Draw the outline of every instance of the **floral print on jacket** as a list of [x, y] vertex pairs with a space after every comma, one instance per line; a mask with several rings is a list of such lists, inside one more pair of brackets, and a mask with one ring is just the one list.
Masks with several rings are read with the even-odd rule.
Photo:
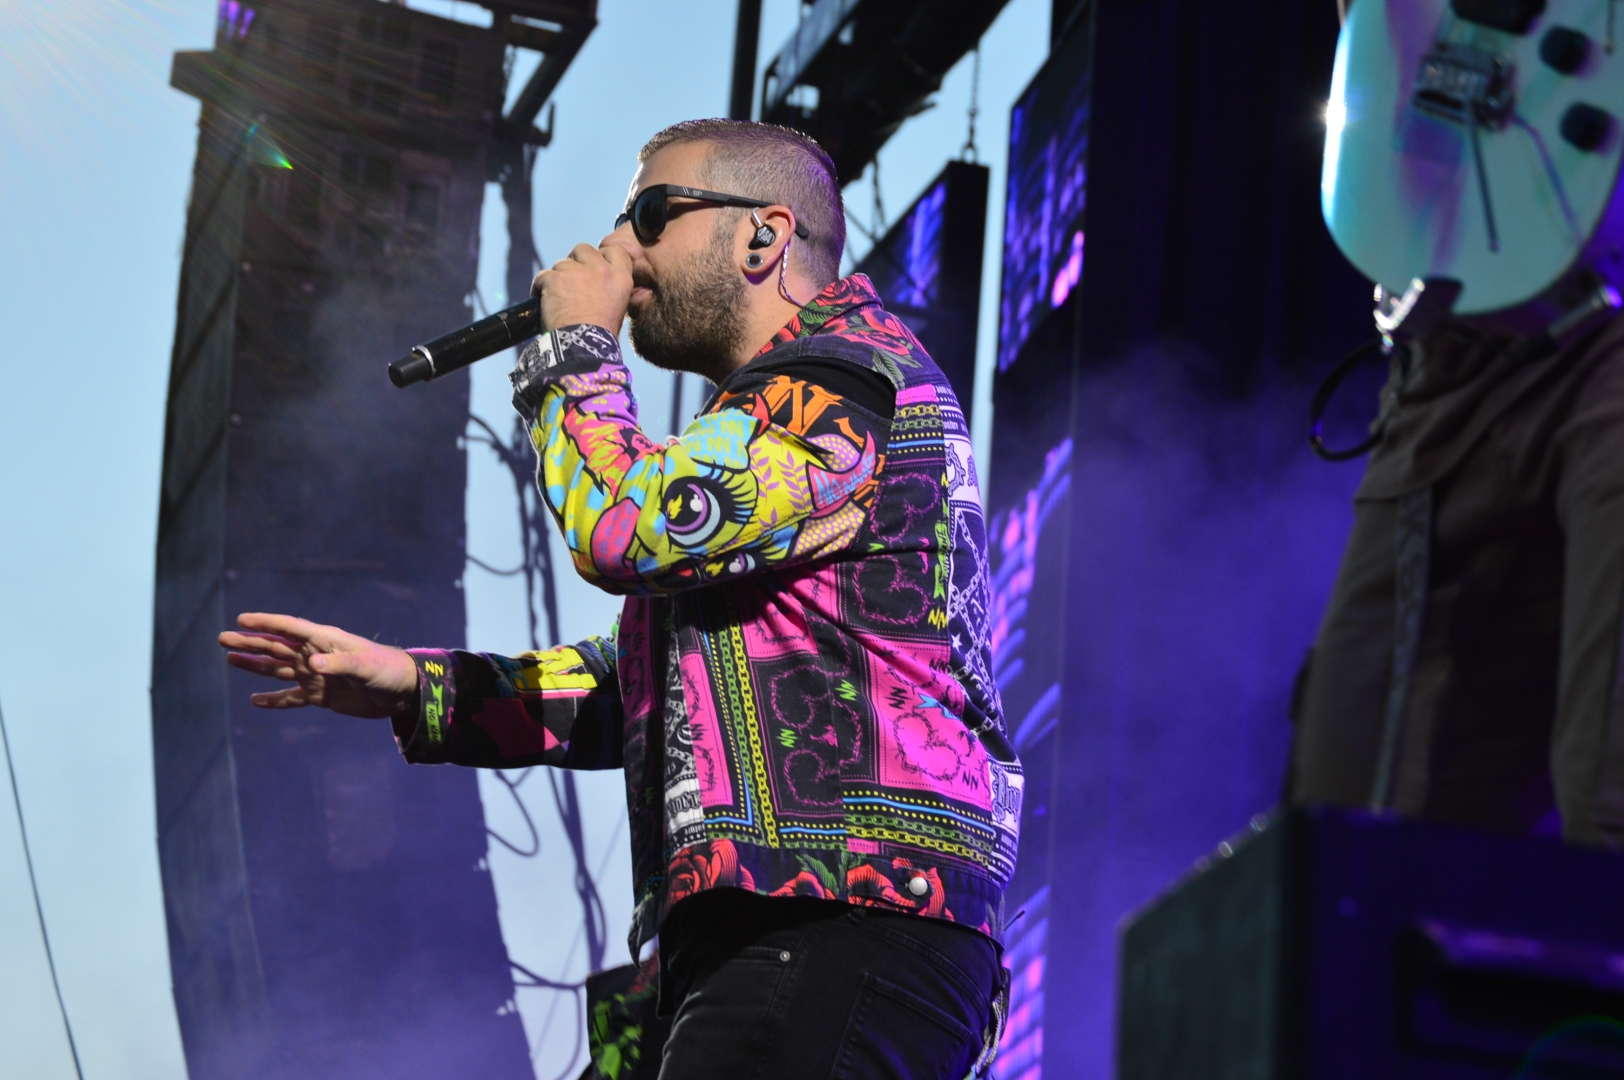
[[580, 575], [627, 598], [615, 634], [520, 657], [414, 649], [423, 694], [419, 716], [396, 724], [408, 760], [503, 768], [537, 764], [625, 771], [638, 905], [631, 940], [634, 956], [677, 901], [714, 887], [818, 897], [959, 921], [999, 936], [1002, 895], [1015, 864], [1022, 781], [990, 670], [987, 545], [967, 427], [947, 380], [908, 330], [882, 307], [868, 279], [857, 274], [829, 285], [748, 363], [729, 376], [681, 436], [656, 444], [639, 429], [627, 371], [612, 333], [587, 325], [547, 332], [525, 351], [512, 379], [538, 455], [538, 482]]

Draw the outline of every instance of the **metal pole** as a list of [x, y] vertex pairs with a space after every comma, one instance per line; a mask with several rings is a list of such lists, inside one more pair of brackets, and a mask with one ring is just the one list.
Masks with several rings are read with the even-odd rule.
[[503, 156], [503, 167], [501, 171], [501, 191], [507, 214], [509, 245], [506, 273], [507, 298], [502, 306], [518, 303], [530, 295], [531, 282], [539, 266], [539, 258], [533, 236], [533, 207], [532, 172], [535, 150], [517, 142], [500, 141], [492, 145], [491, 152]]
[[755, 77], [761, 18], [761, 0], [739, 0], [729, 111], [729, 117], [738, 120], [751, 120], [754, 94]]

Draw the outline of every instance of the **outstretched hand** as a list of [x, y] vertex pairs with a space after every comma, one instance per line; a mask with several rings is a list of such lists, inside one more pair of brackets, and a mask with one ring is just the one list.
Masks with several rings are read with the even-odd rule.
[[253, 694], [250, 699], [255, 706], [277, 709], [310, 706], [324, 707], [344, 715], [365, 718], [399, 717], [416, 711], [418, 703], [418, 676], [415, 662], [401, 649], [385, 646], [334, 627], [280, 614], [244, 613], [237, 618], [243, 632], [225, 631], [218, 636], [219, 643], [228, 650], [227, 662], [236, 668], [277, 679], [295, 682], [296, 686]]

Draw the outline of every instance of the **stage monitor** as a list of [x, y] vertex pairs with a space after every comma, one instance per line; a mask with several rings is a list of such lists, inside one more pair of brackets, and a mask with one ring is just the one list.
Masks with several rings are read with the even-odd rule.
[[870, 277], [886, 306], [911, 328], [948, 378], [968, 423], [973, 393], [989, 171], [986, 166], [952, 160], [854, 269]]
[[1016, 362], [1025, 344], [1054, 310], [1062, 306], [1081, 281], [1084, 252], [1084, 216], [1091, 103], [1092, 19], [1080, 16], [1013, 108], [1011, 117], [997, 369], [1004, 371]]

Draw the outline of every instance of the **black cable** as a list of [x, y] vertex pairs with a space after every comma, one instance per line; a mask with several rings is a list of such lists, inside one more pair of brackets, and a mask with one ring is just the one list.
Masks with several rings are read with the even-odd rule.
[[526, 982], [515, 981], [515, 986], [545, 988], [563, 991], [575, 992], [585, 988], [585, 981], [567, 983], [551, 980], [539, 975], [521, 964], [510, 959], [509, 966], [532, 981]]
[[[522, 560], [517, 570], [524, 576], [531, 649], [541, 651], [537, 606], [538, 590], [547, 625], [549, 647], [560, 643], [557, 594], [548, 533], [549, 513], [537, 490], [531, 445], [523, 419], [515, 416], [512, 439], [504, 442], [485, 420], [471, 414], [470, 418], [489, 438], [474, 438], [489, 445], [512, 475], [518, 505]], [[502, 190], [509, 218], [508, 292], [514, 296], [529, 290], [531, 278], [543, 264], [532, 230], [532, 176], [539, 147], [522, 146], [512, 171], [503, 177]], [[601, 939], [601, 928], [594, 939], [594, 911], [587, 900], [597, 903], [596, 918], [600, 927], [604, 916], [590, 873], [586, 873], [576, 838], [582, 833], [572, 776], [567, 783], [573, 817], [565, 815], [564, 824], [576, 854], [576, 884], [586, 917], [589, 941]], [[576, 1042], [568, 1063], [558, 1080], [572, 1072], [581, 1051], [585, 1020], [584, 983], [566, 984], [542, 977], [510, 960], [513, 969], [527, 975], [532, 982], [515, 984], [570, 990], [576, 1014]], [[529, 771], [511, 784], [499, 773], [530, 824], [537, 852], [540, 846], [531, 818], [517, 789]], [[518, 272], [528, 248], [529, 275]], [[469, 555], [471, 563], [501, 574]], [[475, 298], [483, 307], [483, 298], [475, 287]], [[594, 955], [601, 960], [601, 945]], [[586, 892], [582, 886], [583, 872], [586, 878]]]
[[[470, 420], [482, 430], [467, 437], [489, 447], [513, 477], [519, 510], [522, 559], [515, 571], [524, 573], [531, 648], [541, 650], [536, 598], [539, 591], [550, 646], [557, 646], [560, 638], [556, 587], [548, 531], [550, 515], [536, 488], [533, 461], [534, 450], [522, 419], [516, 417], [511, 438], [504, 441], [483, 418], [470, 414]], [[601, 969], [606, 949], [607, 916], [586, 854], [583, 821], [573, 772], [563, 770], [562, 792], [556, 769], [547, 770], [556, 808], [569, 843], [575, 866], [574, 884], [583, 913], [583, 927], [587, 939], [589, 971]], [[539, 836], [517, 788], [529, 771], [512, 783], [498, 771], [498, 776], [507, 785], [533, 833], [535, 851], [539, 852]], [[514, 963], [514, 967], [537, 980], [532, 985], [563, 989], [569, 984], [546, 980]], [[490, 830], [495, 839], [522, 857], [533, 857]], [[468, 560], [492, 573], [502, 573], [470, 555]]]
[[530, 769], [525, 769], [517, 781], [511, 780], [500, 770], [492, 770], [497, 778], [507, 787], [524, 820], [531, 835], [530, 851], [522, 850], [497, 832], [487, 827], [486, 831], [489, 836], [521, 858], [532, 858], [539, 854], [541, 846], [537, 829], [525, 803], [518, 793], [517, 788], [528, 776]]
[[[584, 981], [570, 997], [576, 1018], [574, 1024], [575, 1038], [570, 1058], [565, 1066], [552, 1080], [564, 1080], [572, 1074], [582, 1049], [582, 1040], [586, 1025], [585, 992]], [[538, 1038], [537, 1049], [542, 1044]], [[531, 1051], [533, 1061], [535, 1049]]]
[[566, 1080], [575, 1070], [576, 1062], [581, 1052], [582, 1038], [586, 1025], [584, 993], [571, 996], [575, 1008], [576, 1020], [573, 1026], [575, 1031], [575, 1040], [572, 1050], [572, 1054], [567, 1065], [552, 1080]]
[[565, 1067], [554, 1080], [562, 1080], [572, 1073], [581, 1051], [582, 1032], [585, 1026], [585, 1010], [584, 1006], [585, 980], [571, 983], [558, 982], [541, 976], [524, 966], [510, 959], [509, 966], [531, 980], [525, 983], [514, 978], [514, 988], [543, 988], [570, 993], [576, 1017], [573, 1027], [576, 1033], [571, 1055]]
[[1330, 462], [1345, 461], [1359, 456], [1374, 448], [1381, 440], [1389, 418], [1385, 408], [1373, 423], [1368, 437], [1357, 445], [1344, 449], [1333, 449], [1324, 442], [1322, 435], [1324, 415], [1335, 392], [1341, 384], [1369, 355], [1382, 349], [1383, 341], [1378, 338], [1358, 346], [1334, 366], [1316, 390], [1311, 401], [1308, 441], [1313, 452], [1323, 460]]
[[557, 773], [550, 770], [548, 774], [555, 801], [569, 841], [576, 868], [575, 885], [582, 906], [588, 943], [589, 969], [595, 971], [601, 969], [606, 947], [606, 914], [592, 874], [587, 864], [582, 821], [573, 773], [564, 771], [564, 794], [560, 796]]
[[513, 477], [519, 507], [522, 555], [520, 567], [526, 579], [527, 612], [532, 650], [541, 649], [535, 598], [539, 588], [547, 622], [550, 645], [558, 645], [559, 637], [556, 591], [547, 533], [548, 514], [537, 493], [531, 462], [533, 453], [522, 419], [516, 417], [511, 441], [503, 441], [490, 425], [479, 416], [471, 414], [469, 419], [486, 433], [469, 437], [473, 440], [489, 446]]
[[13, 761], [9, 746], [9, 736], [5, 725], [3, 709], [0, 709], [0, 743], [3, 743], [8, 771], [35, 908], [54, 989], [78, 1080], [83, 1080], [83, 1071], [62, 993], [44, 916], [23, 815]]
[[526, 568], [524, 564], [507, 570], [498, 569], [486, 563], [482, 560], [470, 554], [465, 553], [465, 557], [468, 562], [496, 576], [505, 577], [515, 576], [523, 572]]

